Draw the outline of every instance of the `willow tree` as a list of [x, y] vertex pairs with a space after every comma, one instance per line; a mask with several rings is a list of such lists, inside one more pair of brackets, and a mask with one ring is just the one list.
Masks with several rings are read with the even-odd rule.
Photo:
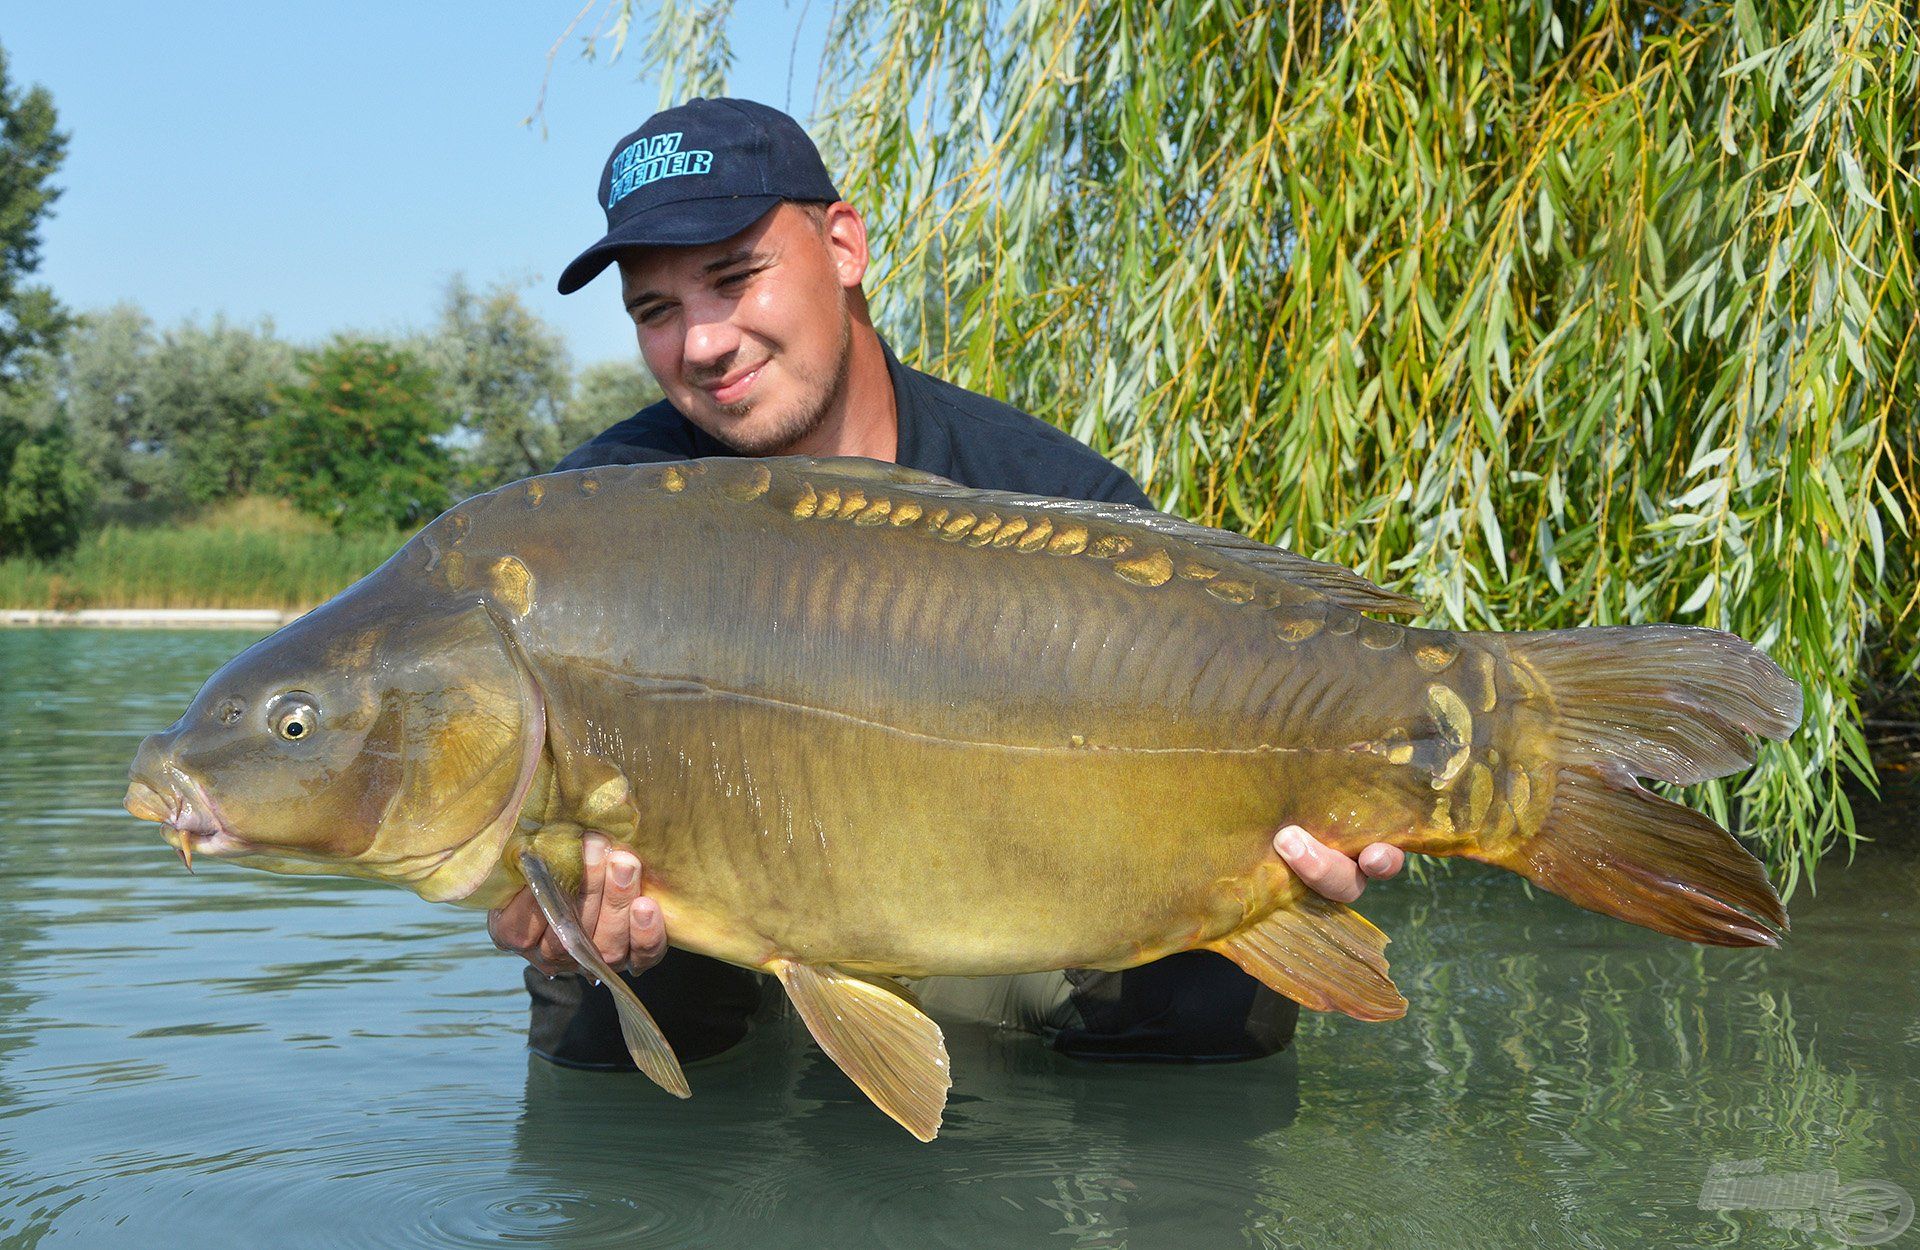
[[[1856, 704], [1871, 652], [1915, 663], [1914, 408], [1920, 401], [1915, 302], [1920, 35], [1897, 0], [1682, 3], [1170, 0], [841, 0], [832, 14], [811, 123], [848, 198], [867, 211], [884, 267], [872, 290], [885, 332], [923, 368], [1047, 415], [1124, 463], [1167, 508], [1356, 567], [1433, 605], [1432, 620], [1478, 630], [1681, 620], [1754, 638], [1807, 686], [1806, 726], [1737, 786], [1697, 794], [1724, 819], [1731, 799], [1788, 888], [1852, 828], [1843, 775], [1871, 771]], [[637, 34], [669, 97], [726, 85], [731, 0], [611, 1], [610, 39]]]

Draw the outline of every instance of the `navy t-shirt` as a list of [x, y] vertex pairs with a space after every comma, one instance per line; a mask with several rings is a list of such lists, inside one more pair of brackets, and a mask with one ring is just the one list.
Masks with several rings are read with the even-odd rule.
[[[898, 416], [897, 462], [971, 487], [1152, 506], [1130, 475], [1059, 429], [1009, 405], [963, 389], [902, 365], [883, 343]], [[563, 458], [556, 470], [666, 461], [736, 454], [663, 400], [612, 427]]]
[[[1050, 1041], [1055, 1050], [1080, 1057], [1187, 1060], [1251, 1058], [1274, 1052], [1292, 1040], [1298, 1005], [1266, 988], [1220, 955], [1191, 950], [1125, 972], [1069, 971], [1076, 1026], [1061, 1029]], [[1018, 409], [906, 367], [883, 344], [898, 416], [897, 462], [971, 487], [1152, 506], [1131, 476], [1062, 431]], [[689, 1061], [726, 1050], [744, 1037], [762, 995], [760, 974], [672, 947], [659, 965], [628, 980], [681, 1058]], [[596, 1068], [630, 1068], [610, 993], [580, 977], [548, 978], [529, 967], [525, 979], [533, 1000], [529, 1045], [539, 1054], [565, 1065]], [[663, 400], [609, 429], [563, 458], [557, 470], [736, 455]]]

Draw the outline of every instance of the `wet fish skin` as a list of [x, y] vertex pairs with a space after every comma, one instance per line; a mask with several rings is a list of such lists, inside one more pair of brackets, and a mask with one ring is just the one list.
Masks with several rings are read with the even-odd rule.
[[[637, 851], [674, 944], [780, 975], [824, 1046], [886, 1110], [923, 1138], [938, 1128], [945, 1050], [886, 976], [1130, 967], [1182, 949], [1215, 948], [1309, 1006], [1386, 1019], [1402, 1011], [1372, 925], [1303, 888], [1270, 851], [1271, 830], [1295, 821], [1348, 852], [1374, 840], [1504, 864], [1585, 905], [1700, 942], [1770, 943], [1786, 918], [1757, 864], [1711, 821], [1639, 790], [1634, 776], [1693, 781], [1751, 763], [1750, 735], [1782, 737], [1798, 722], [1799, 690], [1756, 651], [1731, 636], [1676, 627], [1497, 635], [1411, 629], [1366, 615], [1416, 606], [1347, 573], [1199, 526], [1129, 508], [981, 493], [873, 462], [729, 459], [548, 475], [468, 501], [431, 525], [373, 575], [216, 673], [180, 723], [142, 746], [134, 785], [177, 794], [185, 778], [211, 798], [237, 863], [388, 878], [439, 900], [494, 906], [523, 886], [519, 855], [534, 854], [568, 888], [577, 882], [579, 835], [596, 828]], [[304, 744], [272, 737], [272, 709], [293, 690], [316, 698], [321, 732]]]

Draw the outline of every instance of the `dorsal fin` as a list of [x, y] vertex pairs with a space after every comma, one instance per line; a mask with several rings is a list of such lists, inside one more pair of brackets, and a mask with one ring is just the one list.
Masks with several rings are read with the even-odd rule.
[[820, 458], [795, 456], [783, 458], [799, 468], [814, 472], [873, 481], [885, 481], [898, 484], [947, 486], [964, 489], [950, 479], [906, 466], [855, 456], [825, 457]]
[[817, 458], [783, 457], [779, 462], [810, 477], [831, 476], [866, 481], [886, 481], [909, 487], [916, 497], [962, 501], [973, 507], [1019, 509], [1145, 532], [1194, 544], [1244, 571], [1265, 574], [1315, 592], [1344, 607], [1374, 614], [1416, 615], [1425, 609], [1418, 600], [1390, 591], [1341, 566], [1320, 561], [1225, 530], [1216, 529], [1164, 513], [1115, 502], [1073, 500], [1011, 492], [971, 489], [924, 471], [857, 457]]

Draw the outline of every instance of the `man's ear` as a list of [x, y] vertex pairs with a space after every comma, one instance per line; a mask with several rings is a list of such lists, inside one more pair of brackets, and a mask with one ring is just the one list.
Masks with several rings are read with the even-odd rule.
[[837, 201], [827, 208], [822, 228], [839, 284], [845, 289], [852, 290], [860, 287], [869, 263], [868, 237], [864, 221], [857, 209], [843, 201]]

